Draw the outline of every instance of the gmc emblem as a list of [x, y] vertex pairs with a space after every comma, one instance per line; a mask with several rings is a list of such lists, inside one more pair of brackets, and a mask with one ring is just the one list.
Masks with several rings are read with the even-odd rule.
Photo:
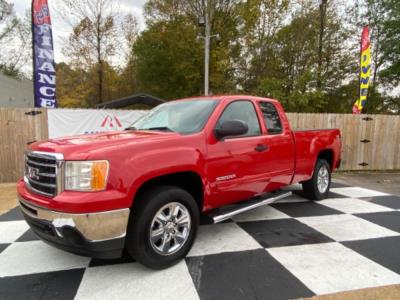
[[35, 180], [39, 180], [40, 178], [38, 174], [39, 174], [39, 169], [29, 166], [27, 168], [27, 172], [28, 178]]

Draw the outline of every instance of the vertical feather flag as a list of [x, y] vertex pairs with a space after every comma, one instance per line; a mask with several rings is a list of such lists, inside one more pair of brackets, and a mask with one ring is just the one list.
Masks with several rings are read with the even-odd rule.
[[32, 0], [32, 16], [33, 60], [34, 93], [35, 99], [35, 107], [57, 107], [56, 94], [56, 77], [53, 46], [52, 31], [50, 13], [47, 0]]
[[354, 104], [353, 109], [353, 114], [360, 114], [366, 103], [368, 94], [368, 90], [370, 81], [371, 73], [371, 52], [370, 45], [369, 30], [368, 26], [365, 26], [362, 33], [361, 42], [361, 46], [360, 69], [360, 76], [359, 97]]

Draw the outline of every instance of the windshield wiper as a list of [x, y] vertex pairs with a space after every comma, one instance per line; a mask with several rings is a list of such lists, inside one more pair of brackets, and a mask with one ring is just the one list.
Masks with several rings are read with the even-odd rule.
[[132, 126], [128, 127], [123, 130], [137, 130], [137, 128]]
[[153, 127], [149, 128], [141, 129], [143, 130], [152, 130], [167, 131], [174, 132], [173, 130], [168, 127]]

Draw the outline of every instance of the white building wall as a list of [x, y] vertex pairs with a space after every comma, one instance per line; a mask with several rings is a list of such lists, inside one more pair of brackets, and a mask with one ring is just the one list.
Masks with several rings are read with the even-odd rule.
[[11, 77], [0, 74], [0, 107], [34, 107], [33, 82], [30, 80], [25, 79], [21, 80], [18, 80]]

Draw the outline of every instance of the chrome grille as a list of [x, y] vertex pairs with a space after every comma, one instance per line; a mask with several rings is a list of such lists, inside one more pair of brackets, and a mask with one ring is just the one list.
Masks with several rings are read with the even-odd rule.
[[50, 197], [57, 195], [62, 190], [63, 182], [63, 154], [33, 151], [32, 151], [25, 154], [25, 171], [24, 180], [28, 188], [33, 192]]

